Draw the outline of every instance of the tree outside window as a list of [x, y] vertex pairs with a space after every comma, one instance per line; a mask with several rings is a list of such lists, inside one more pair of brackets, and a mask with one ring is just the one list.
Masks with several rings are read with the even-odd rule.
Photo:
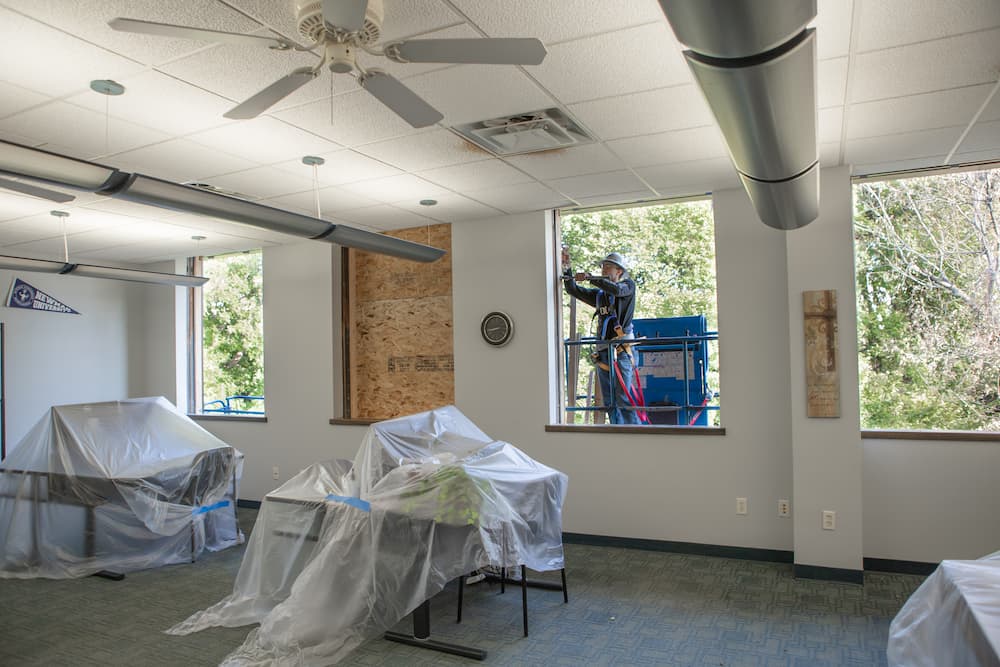
[[204, 412], [228, 414], [264, 414], [264, 381], [262, 307], [263, 284], [262, 275], [262, 252], [256, 251], [204, 258], [203, 271], [210, 281], [202, 288], [203, 382]]
[[861, 183], [855, 186], [855, 235], [862, 428], [887, 429], [1000, 431], [1000, 294], [1000, 230], [1000, 168], [926, 177]]

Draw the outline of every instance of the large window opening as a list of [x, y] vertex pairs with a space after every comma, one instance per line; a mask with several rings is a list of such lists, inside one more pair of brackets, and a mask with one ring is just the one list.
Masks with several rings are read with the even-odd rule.
[[994, 169], [856, 183], [854, 187], [861, 421], [865, 429], [1000, 431], [1000, 284], [1000, 169]]
[[[601, 319], [594, 306], [561, 290], [563, 373], [561, 413], [565, 424], [629, 423], [619, 415], [629, 411], [640, 414], [639, 422], [647, 425], [720, 426], [719, 374], [714, 226], [710, 201], [699, 200], [611, 210], [564, 211], [557, 217], [558, 235], [571, 273], [602, 275], [602, 261], [612, 252], [621, 254], [635, 286], [633, 325], [634, 339], [618, 347], [617, 360], [627, 353], [626, 366], [604, 364], [610, 353], [601, 358]], [[615, 406], [616, 391], [623, 413], [611, 418], [605, 405]], [[579, 275], [576, 284], [591, 290], [598, 284]], [[608, 388], [607, 404], [601, 384]], [[607, 373], [602, 383], [601, 369]]]
[[201, 363], [192, 365], [193, 386], [192, 401], [196, 412], [206, 414], [244, 416], [260, 416], [265, 414], [263, 348], [263, 271], [261, 250], [200, 258], [202, 274], [210, 279], [200, 291], [200, 309], [195, 299], [195, 353], [200, 357]]

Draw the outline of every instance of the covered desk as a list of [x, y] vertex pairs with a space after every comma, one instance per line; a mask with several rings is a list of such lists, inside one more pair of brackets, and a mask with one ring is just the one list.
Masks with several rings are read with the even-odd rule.
[[561, 510], [568, 479], [561, 473], [536, 462], [512, 445], [490, 439], [455, 408], [451, 407], [372, 425], [352, 465], [345, 461], [326, 461], [311, 466], [265, 497], [232, 595], [168, 631], [181, 635], [215, 625], [233, 626], [261, 623], [224, 664], [256, 665], [285, 664], [330, 664], [343, 658], [364, 640], [378, 636], [458, 577], [478, 567], [523, 564], [536, 570], [562, 569]]
[[0, 577], [81, 577], [104, 570], [128, 571], [194, 560], [203, 549], [217, 550], [243, 542], [234, 511], [243, 458], [241, 453], [201, 428], [162, 397], [53, 407], [19, 443], [0, 466]]
[[887, 650], [888, 662], [891, 667], [1000, 667], [1000, 551], [982, 559], [973, 561], [945, 560], [910, 597], [891, 624]]

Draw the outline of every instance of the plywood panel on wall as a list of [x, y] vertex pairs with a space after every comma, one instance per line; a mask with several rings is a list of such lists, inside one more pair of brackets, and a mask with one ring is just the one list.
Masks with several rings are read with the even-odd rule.
[[353, 250], [349, 251], [348, 277], [349, 284], [346, 324], [348, 336], [350, 403], [348, 417], [356, 419], [386, 419], [454, 403], [454, 378], [451, 237], [450, 225], [441, 225], [393, 231], [389, 235], [446, 249], [447, 253], [438, 261], [427, 264]]

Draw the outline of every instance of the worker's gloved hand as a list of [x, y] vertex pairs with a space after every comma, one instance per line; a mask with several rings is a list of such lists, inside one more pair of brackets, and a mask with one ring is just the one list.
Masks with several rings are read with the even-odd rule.
[[561, 279], [565, 281], [573, 280], [573, 273], [571, 267], [565, 267], [562, 274]]
[[578, 281], [593, 280], [592, 276], [584, 272], [577, 272], [574, 277]]

